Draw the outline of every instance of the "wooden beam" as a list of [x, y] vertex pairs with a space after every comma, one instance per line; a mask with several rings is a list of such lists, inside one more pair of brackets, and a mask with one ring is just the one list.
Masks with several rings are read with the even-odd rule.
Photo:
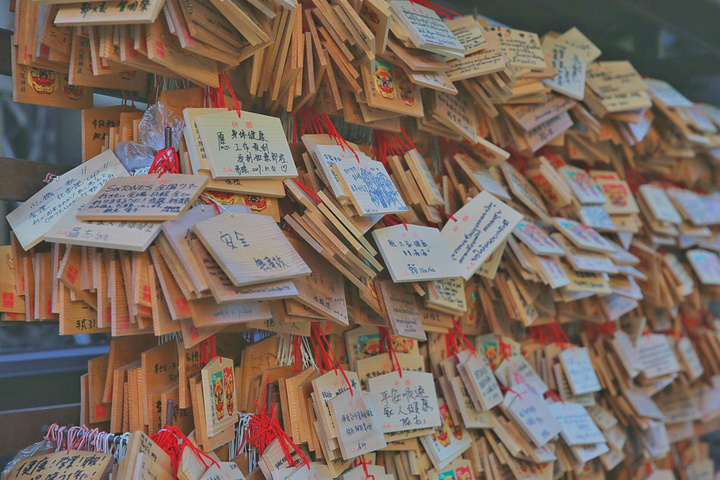
[[0, 455], [14, 455], [18, 450], [41, 440], [43, 427], [56, 422], [60, 425], [66, 425], [71, 424], [78, 425], [80, 420], [80, 404], [69, 404], [47, 407], [5, 411], [0, 413], [0, 431], [5, 432], [0, 437]]
[[10, 76], [12, 72], [11, 56], [10, 54], [12, 46], [11, 43], [11, 39], [12, 31], [5, 29], [0, 29], [0, 75]]
[[25, 201], [39, 190], [46, 185], [43, 181], [49, 173], [60, 176], [75, 167], [72, 166], [25, 160], [0, 157], [0, 190], [0, 200]]

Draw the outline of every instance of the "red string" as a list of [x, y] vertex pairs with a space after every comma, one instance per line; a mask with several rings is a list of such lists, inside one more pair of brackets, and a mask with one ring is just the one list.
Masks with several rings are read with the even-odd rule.
[[[191, 449], [198, 459], [202, 462], [206, 469], [214, 464], [219, 467], [218, 463], [192, 443], [182, 432], [178, 427], [167, 425], [158, 432], [149, 437], [170, 456], [173, 476], [177, 477], [177, 471], [182, 454], [186, 447]], [[205, 460], [209, 460], [209, 465]]]
[[506, 343], [501, 340], [498, 344], [499, 352], [501, 358], [503, 359], [507, 359], [511, 357], [512, 355], [512, 345], [508, 343]]
[[309, 460], [301, 449], [296, 445], [282, 428], [279, 423], [277, 418], [274, 414], [276, 407], [273, 402], [268, 410], [262, 407], [255, 401], [258, 412], [251, 417], [248, 424], [248, 434], [245, 440], [253, 447], [262, 454], [273, 441], [277, 439], [285, 457], [292, 468], [297, 464], [292, 457], [290, 449], [292, 448], [302, 460], [301, 465], [307, 465], [310, 470]]
[[383, 217], [383, 221], [391, 226], [396, 225], [402, 224], [405, 228], [407, 230], [408, 230], [408, 226], [407, 226], [406, 222], [396, 215], [392, 214], [387, 214]]
[[320, 121], [322, 122], [331, 138], [333, 138], [341, 147], [344, 151], [346, 146], [353, 154], [359, 163], [360, 161], [359, 155], [357, 153], [344, 138], [340, 135], [331, 119], [328, 114], [324, 114], [320, 117]]
[[153, 174], [158, 173], [160, 178], [166, 173], [180, 173], [180, 168], [178, 155], [176, 149], [172, 146], [158, 150], [149, 169], [148, 174]]
[[[228, 76], [227, 72], [221, 72], [218, 77], [220, 87], [219, 90], [219, 95], [223, 97], [223, 84], [230, 94], [234, 104], [237, 113], [239, 118], [241, 117], [241, 109], [240, 104], [237, 98]], [[224, 98], [223, 101], [224, 104]]]
[[499, 385], [499, 389], [500, 387], [501, 391], [508, 392], [515, 394], [518, 398], [522, 400], [522, 396], [512, 388]]
[[315, 352], [315, 357], [319, 360], [317, 364], [318, 366], [319, 371], [321, 375], [325, 373], [325, 371], [322, 362], [323, 358], [319, 355], [318, 349], [314, 336], [311, 335], [311, 345], [312, 343], [314, 354]]
[[219, 204], [218, 202], [205, 194], [201, 194], [198, 198], [199, 201], [203, 203], [208, 205], [212, 205], [214, 207], [216, 214], [220, 214], [221, 213], [220, 209]]
[[563, 399], [555, 392], [552, 390], [548, 390], [546, 393], [547, 396], [557, 401], [559, 401], [563, 403], [564, 404], [565, 403]]
[[404, 128], [401, 128], [401, 132], [405, 139], [407, 143], [405, 144], [409, 146], [409, 150], [416, 149], [416, 147], [414, 143], [410, 138]]
[[637, 191], [640, 185], [643, 184], [650, 183], [647, 179], [641, 175], [633, 168], [628, 166], [626, 168], [626, 172], [627, 182], [630, 188], [633, 193], [637, 193]]
[[365, 454], [361, 455], [361, 464], [363, 468], [365, 475], [365, 480], [367, 480], [371, 478], [375, 480], [375, 476], [374, 475], [370, 475], [367, 468], [367, 462], [364, 455]]
[[448, 358], [449, 357], [457, 355], [459, 352], [457, 345], [457, 340], [452, 333], [449, 332], [445, 334], [446, 348]]
[[454, 316], [452, 316], [453, 327], [455, 334], [459, 336], [460, 344], [464, 344], [467, 349], [471, 350], [474, 357], [477, 357], [477, 354], [474, 348], [467, 339], [456, 321]]
[[443, 210], [438, 208], [437, 209], [438, 213], [445, 219], [451, 219], [455, 221], [457, 221], [457, 220], [453, 215], [449, 214]]
[[[318, 346], [321, 353], [322, 354], [324, 350], [324, 356], [329, 360], [331, 356], [334, 363], [330, 362], [330, 365], [334, 365], [334, 369], [336, 374], [338, 369], [339, 369], [348, 386], [348, 387], [352, 397], [354, 394], [352, 386], [344, 370], [341, 366], [327, 338], [321, 328], [319, 322], [314, 322], [311, 327], [313, 332], [317, 337]], [[325, 346], [322, 345], [324, 340]]]
[[451, 19], [462, 16], [460, 14], [448, 8], [442, 6], [435, 3], [430, 0], [413, 0], [412, 3], [416, 3], [430, 9], [434, 11], [441, 17], [445, 19]]
[[[215, 335], [213, 335], [208, 338], [200, 342], [200, 357], [201, 363], [206, 365], [209, 361], [218, 356], [216, 353], [215, 342]], [[209, 357], [208, 354], [208, 349], [209, 351]]]
[[593, 322], [583, 321], [584, 330], [588, 333], [588, 336], [591, 342], [592, 341], [601, 336], [605, 337], [612, 336], [617, 329], [617, 325], [611, 321], [607, 321], [600, 324]]
[[324, 203], [320, 197], [318, 196], [316, 192], [311, 189], [311, 188], [295, 179], [292, 179], [295, 184], [319, 203]]

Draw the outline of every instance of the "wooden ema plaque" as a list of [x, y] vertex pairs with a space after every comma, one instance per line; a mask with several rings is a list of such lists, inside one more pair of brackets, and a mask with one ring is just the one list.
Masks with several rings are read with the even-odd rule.
[[80, 220], [98, 220], [153, 221], [174, 220], [179, 219], [201, 193], [209, 179], [190, 175], [169, 174], [157, 175], [148, 175], [119, 178], [107, 182], [87, 204], [77, 212], [76, 218]]

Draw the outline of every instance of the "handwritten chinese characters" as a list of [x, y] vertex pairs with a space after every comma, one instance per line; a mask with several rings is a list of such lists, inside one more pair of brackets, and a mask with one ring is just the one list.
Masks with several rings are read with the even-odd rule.
[[157, 175], [144, 175], [109, 179], [105, 184], [85, 206], [77, 211], [76, 217], [80, 220], [117, 220], [150, 221], [177, 220], [185, 212], [200, 194], [209, 179], [192, 175], [166, 174], [161, 176]]
[[397, 225], [374, 230], [372, 234], [374, 239], [394, 282], [399, 283], [459, 277], [460, 273], [456, 265], [452, 261], [439, 229], [415, 225]]
[[435, 427], [441, 424], [438, 401], [432, 373], [403, 371], [402, 378], [398, 372], [393, 372], [369, 379], [368, 384], [370, 393], [374, 401], [381, 423], [382, 428], [385, 433]]
[[112, 455], [100, 453], [70, 450], [60, 452], [34, 456], [22, 459], [18, 462], [10, 473], [8, 478], [13, 480], [18, 479], [46, 480], [64, 478], [82, 478], [86, 480], [99, 480], [104, 478], [105, 472], [110, 468], [113, 459]]
[[48, 232], [64, 213], [68, 211], [80, 197], [95, 194], [109, 180], [116, 177], [128, 176], [127, 172], [115, 155], [111, 152], [107, 151], [59, 177], [41, 190], [6, 217], [23, 248], [27, 250], [41, 241], [44, 235]]
[[243, 286], [264, 283], [301, 276], [308, 275], [310, 270], [271, 217], [246, 213], [226, 213], [198, 223], [193, 228], [198, 237], [235, 286]]
[[408, 210], [407, 206], [384, 166], [381, 162], [365, 159], [349, 159], [333, 164], [331, 168], [336, 172], [345, 192], [350, 198], [353, 205], [362, 216], [381, 214], [402, 213]]
[[43, 238], [48, 241], [65, 244], [106, 248], [117, 248], [130, 251], [145, 251], [161, 230], [161, 224], [156, 222], [114, 221], [92, 221], [84, 222], [76, 219], [76, 212], [90, 201], [91, 196], [86, 196], [77, 200], [76, 204], [62, 216]]
[[279, 118], [242, 111], [241, 116], [233, 118], [225, 114], [215, 115], [199, 115], [195, 120], [206, 153], [213, 178], [284, 178], [297, 176], [297, 170]]
[[384, 448], [387, 444], [384, 437], [375, 403], [370, 395], [362, 390], [356, 389], [351, 393], [348, 389], [328, 402], [331, 414], [334, 421], [338, 436], [337, 436], [342, 456], [346, 460], [352, 458]]
[[487, 192], [482, 192], [474, 198], [454, 214], [455, 220], [450, 219], [442, 230], [442, 236], [451, 254], [452, 259], [459, 267], [463, 278], [467, 280], [479, 269], [482, 264], [505, 239], [522, 219], [522, 215]]
[[548, 406], [548, 407], [553, 416], [558, 422], [562, 428], [561, 434], [566, 443], [570, 446], [605, 443], [606, 439], [583, 405], [577, 403], [567, 402], [557, 402]]

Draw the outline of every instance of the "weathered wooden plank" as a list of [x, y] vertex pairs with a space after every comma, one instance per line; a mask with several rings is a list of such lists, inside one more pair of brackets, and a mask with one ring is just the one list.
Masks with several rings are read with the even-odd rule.
[[0, 200], [25, 201], [39, 190], [46, 185], [43, 181], [48, 173], [56, 175], [62, 175], [75, 166], [71, 166], [26, 160], [0, 157], [0, 196]]

